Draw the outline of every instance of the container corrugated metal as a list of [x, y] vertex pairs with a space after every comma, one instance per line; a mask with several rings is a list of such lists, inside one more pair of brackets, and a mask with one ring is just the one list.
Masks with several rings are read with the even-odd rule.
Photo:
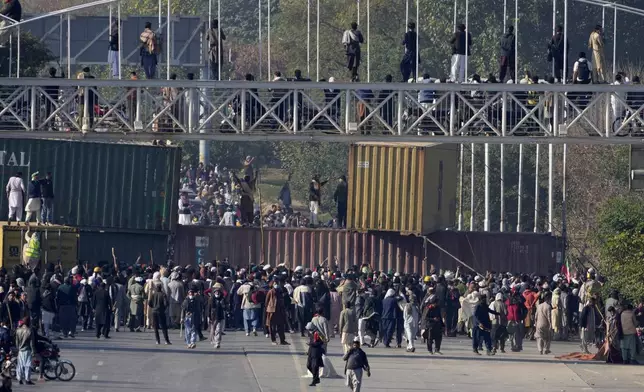
[[140, 254], [143, 262], [149, 264], [150, 262], [150, 250], [152, 253], [153, 261], [157, 264], [165, 265], [167, 261], [167, 235], [159, 234], [153, 234], [101, 231], [91, 231], [83, 230], [80, 233], [79, 250], [79, 259], [98, 265], [102, 260], [112, 264], [112, 248], [114, 248], [118, 261], [129, 265], [134, 264]]
[[349, 158], [347, 225], [349, 229], [363, 231], [367, 230], [399, 232], [405, 234], [422, 235], [454, 226], [456, 214], [457, 146], [453, 144], [359, 143], [351, 146]]
[[[545, 234], [500, 232], [462, 232], [445, 231], [432, 234], [426, 237], [436, 243], [449, 253], [484, 275], [486, 271], [523, 273], [533, 273], [546, 274], [549, 270], [559, 271], [562, 265], [556, 263], [560, 259], [563, 242], [561, 238]], [[448, 269], [455, 270], [460, 264], [454, 260], [451, 256], [428, 243], [427, 248], [427, 256], [429, 263], [434, 265], [436, 269]], [[461, 270], [466, 272], [467, 268], [461, 266]]]
[[[75, 265], [78, 259], [78, 229], [64, 226], [35, 226], [31, 225], [31, 230], [40, 233], [40, 243], [41, 245], [40, 258], [43, 263], [51, 262], [55, 264], [60, 261], [64, 268], [70, 268]], [[0, 265], [9, 270], [14, 266], [21, 263], [22, 257], [23, 245], [26, 243], [24, 238], [28, 228], [24, 225], [18, 226], [15, 223], [9, 227], [5, 222], [0, 222], [0, 253], [1, 257], [0, 261]]]
[[404, 236], [397, 233], [379, 232], [362, 233], [331, 229], [269, 228], [262, 230], [257, 228], [215, 227], [183, 226], [179, 225], [176, 230], [175, 245], [175, 257], [181, 265], [192, 265], [228, 258], [232, 265], [241, 267], [264, 262], [274, 266], [286, 261], [291, 267], [300, 265], [312, 268], [327, 261], [331, 263], [337, 263], [340, 269], [345, 270], [350, 266], [360, 265], [365, 261], [380, 270], [393, 270], [409, 272], [423, 270], [424, 246], [422, 239], [412, 236]]
[[[31, 140], [1, 139], [0, 144], [0, 163], [2, 167], [1, 180], [4, 187], [10, 177], [21, 170], [27, 188], [30, 173], [39, 171], [42, 177], [47, 171], [52, 173], [55, 193], [54, 214], [55, 222], [81, 228], [170, 231], [174, 227], [177, 211], [181, 149], [174, 147], [160, 147], [105, 143], [93, 143], [46, 140]], [[8, 216], [7, 198], [0, 198], [0, 216]]]
[[[351, 266], [369, 263], [375, 270], [428, 274], [431, 264], [437, 269], [456, 269], [460, 264], [447, 254], [420, 237], [388, 232], [357, 232], [329, 229], [311, 229], [269, 228], [262, 230], [254, 228], [178, 226], [175, 239], [175, 257], [177, 262], [183, 265], [192, 265], [228, 258], [232, 265], [243, 267], [252, 264], [266, 263], [274, 266], [285, 261], [292, 267], [299, 265], [312, 268], [326, 260], [337, 263], [342, 271]], [[426, 237], [480, 273], [488, 271], [506, 272], [543, 273], [560, 268], [560, 264], [556, 264], [557, 253], [561, 251], [562, 240], [546, 234], [514, 233], [464, 232], [444, 231], [431, 234]], [[465, 267], [461, 266], [461, 270], [466, 271]]]

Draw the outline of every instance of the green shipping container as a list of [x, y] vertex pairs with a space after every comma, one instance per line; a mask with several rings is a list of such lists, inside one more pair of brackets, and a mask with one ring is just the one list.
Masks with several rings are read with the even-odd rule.
[[[161, 231], [166, 232], [172, 229], [177, 219], [177, 211], [181, 149], [176, 147], [157, 147], [146, 145], [45, 140], [28, 140], [0, 139], [0, 158], [2, 186], [6, 188], [9, 178], [18, 172], [22, 172], [26, 189], [32, 173], [38, 171], [43, 179], [47, 172], [51, 172], [54, 184], [54, 208], [53, 215], [55, 223], [87, 229], [107, 229]], [[8, 200], [6, 195], [0, 199], [0, 219], [5, 220], [8, 216]]]

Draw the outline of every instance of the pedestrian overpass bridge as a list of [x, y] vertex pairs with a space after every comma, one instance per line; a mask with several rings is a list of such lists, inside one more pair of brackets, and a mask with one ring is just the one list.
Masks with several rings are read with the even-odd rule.
[[0, 81], [0, 138], [63, 138], [83, 140], [227, 140], [231, 141], [282, 140], [349, 142], [362, 141], [477, 143], [513, 144], [530, 143], [637, 144], [644, 142], [644, 86], [639, 85], [459, 84], [348, 83], [211, 81], [60, 79], [5, 78]]

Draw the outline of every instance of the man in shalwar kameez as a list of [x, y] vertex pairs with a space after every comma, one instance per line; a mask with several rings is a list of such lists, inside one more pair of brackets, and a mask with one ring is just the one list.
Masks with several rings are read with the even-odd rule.
[[26, 191], [21, 172], [18, 172], [10, 178], [6, 186], [6, 190], [8, 201], [9, 210], [8, 221], [8, 225], [14, 218], [19, 225], [22, 219], [22, 215], [24, 204], [24, 195]]

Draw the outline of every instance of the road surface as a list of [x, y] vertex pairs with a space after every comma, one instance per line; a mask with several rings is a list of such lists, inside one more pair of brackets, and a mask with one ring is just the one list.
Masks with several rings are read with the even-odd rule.
[[[82, 392], [154, 391], [288, 392], [317, 391], [348, 391], [343, 378], [325, 379], [316, 387], [308, 387], [310, 379], [300, 377], [306, 373], [305, 340], [297, 334], [286, 336], [292, 346], [272, 346], [264, 336], [248, 337], [242, 332], [228, 332], [223, 338], [222, 348], [216, 350], [206, 342], [202, 342], [193, 350], [186, 349], [177, 331], [171, 331], [172, 346], [155, 345], [153, 332], [135, 333], [125, 332], [113, 333], [111, 340], [97, 340], [88, 332], [81, 332], [75, 340], [58, 341], [63, 358], [73, 361], [78, 372], [72, 382], [49, 381], [32, 386], [13, 385], [15, 391]], [[551, 355], [539, 355], [534, 342], [525, 342], [525, 352], [501, 354], [494, 356], [473, 356], [468, 338], [450, 338], [443, 341], [443, 356], [430, 356], [423, 345], [418, 344], [416, 353], [406, 353], [404, 349], [386, 349], [381, 345], [374, 349], [365, 348], [372, 370], [372, 377], [363, 379], [363, 391], [402, 392], [413, 391], [476, 390], [482, 392], [505, 390], [510, 391], [536, 390], [562, 392], [603, 391], [607, 392], [644, 390], [644, 366], [609, 365], [595, 362], [564, 362], [554, 359], [555, 355], [578, 351], [575, 343], [553, 342]], [[343, 374], [344, 364], [337, 336], [329, 345], [330, 358], [339, 374]]]

